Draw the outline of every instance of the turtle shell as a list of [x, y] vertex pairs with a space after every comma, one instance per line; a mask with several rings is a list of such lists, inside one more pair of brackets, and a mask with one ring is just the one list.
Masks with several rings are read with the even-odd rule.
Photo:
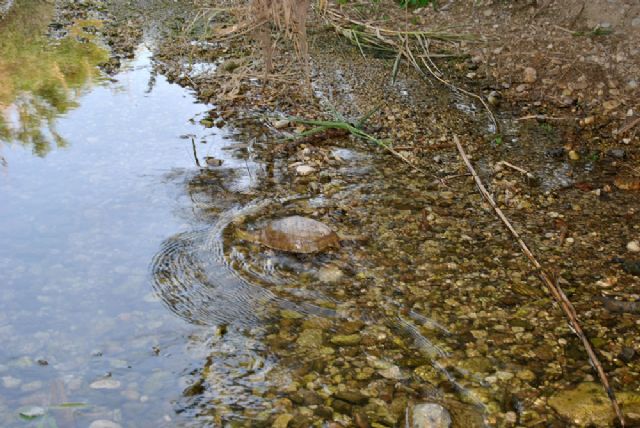
[[299, 216], [292, 216], [272, 221], [259, 232], [259, 241], [266, 246], [278, 250], [297, 253], [312, 253], [321, 251], [329, 247], [339, 247], [339, 238], [337, 234], [327, 226], [320, 222], [310, 218]]

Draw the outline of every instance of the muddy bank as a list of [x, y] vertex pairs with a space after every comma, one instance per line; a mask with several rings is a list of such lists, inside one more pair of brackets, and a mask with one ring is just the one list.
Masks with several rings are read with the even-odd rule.
[[[489, 132], [489, 118], [476, 103], [416, 74], [410, 67], [402, 66], [397, 84], [390, 84], [391, 58], [360, 57], [357, 49], [322, 26], [310, 28], [315, 101], [290, 88], [285, 70], [280, 79], [261, 85], [259, 80], [237, 83], [233, 71], [248, 60], [242, 42], [218, 45], [200, 39], [189, 52], [200, 64], [185, 64], [179, 48], [162, 46], [158, 55], [161, 69], [179, 83], [195, 87], [201, 97], [218, 102], [210, 120], [216, 124], [232, 123], [245, 138], [258, 137], [256, 150], [273, 164], [274, 183], [279, 192], [304, 192], [319, 196], [329, 206], [314, 213], [335, 224], [334, 212], [341, 212], [347, 224], [372, 237], [357, 273], [340, 287], [322, 287], [352, 308], [382, 307], [432, 319], [450, 331], [452, 336], [436, 336], [438, 345], [446, 350], [445, 358], [428, 359], [414, 367], [405, 358], [409, 348], [391, 359], [419, 383], [405, 382], [408, 401], [422, 401], [424, 388], [432, 384], [451, 409], [463, 401], [478, 406], [486, 424], [532, 425], [551, 420], [580, 423], [585, 420], [553, 405], [555, 393], [576, 383], [592, 381], [595, 375], [573, 335], [541, 287], [533, 271], [476, 192], [451, 144], [452, 133], [463, 134], [466, 147], [497, 200], [544, 262], [559, 277], [602, 357], [616, 389], [632, 392], [638, 383], [635, 358], [621, 358], [635, 353], [638, 345], [632, 332], [637, 323], [632, 314], [613, 314], [592, 300], [603, 293], [631, 300], [639, 281], [610, 263], [611, 255], [635, 256], [625, 248], [637, 235], [637, 194], [614, 184], [618, 175], [632, 176], [638, 149], [628, 140], [609, 138], [612, 127], [578, 125], [592, 110], [562, 110], [516, 97], [500, 88], [504, 103], [497, 111], [502, 133], [497, 137]], [[276, 130], [273, 126], [281, 116], [328, 117], [333, 108], [354, 122], [377, 104], [382, 106], [371, 118], [369, 130], [381, 139], [390, 139], [408, 159], [429, 172], [421, 177], [382, 150], [353, 139], [320, 139], [282, 153], [276, 138], [305, 130], [292, 124]], [[376, 161], [364, 177], [345, 179], [331, 154], [335, 144], [369, 153]], [[475, 88], [477, 58], [470, 61], [439, 63], [459, 84]], [[376, 376], [363, 381], [343, 373], [357, 390], [368, 391], [391, 406], [402, 406], [372, 390]], [[315, 386], [336, 384], [324, 369], [314, 371]], [[559, 111], [575, 115], [567, 121], [542, 119]], [[363, 348], [346, 353], [358, 368], [358, 356], [373, 351]], [[503, 161], [525, 168], [533, 180], [503, 165]], [[295, 169], [302, 163], [316, 171], [301, 177]], [[200, 73], [206, 63], [217, 65], [217, 74]], [[468, 427], [469, 420], [454, 413], [454, 424]], [[482, 94], [499, 88], [498, 82], [480, 86]], [[378, 424], [381, 417], [365, 405], [364, 412]], [[339, 414], [354, 413], [354, 407], [333, 409]], [[292, 415], [307, 412], [294, 401]], [[285, 50], [279, 58], [282, 64], [292, 58]], [[329, 405], [335, 402], [330, 395], [324, 398]], [[475, 75], [459, 79], [460, 72]], [[353, 181], [362, 184], [347, 191]], [[228, 90], [238, 83], [239, 91]]]

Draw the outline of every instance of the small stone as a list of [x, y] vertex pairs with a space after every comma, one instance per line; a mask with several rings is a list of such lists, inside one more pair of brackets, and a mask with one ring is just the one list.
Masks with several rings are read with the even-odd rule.
[[33, 406], [25, 409], [19, 412], [20, 416], [22, 416], [25, 418], [29, 419], [33, 419], [39, 417], [44, 416], [46, 412], [44, 408], [42, 407], [37, 406]]
[[354, 346], [359, 344], [361, 340], [361, 336], [357, 334], [352, 334], [350, 335], [337, 335], [333, 336], [330, 340], [331, 343], [338, 346]]
[[121, 425], [115, 422], [108, 420], [94, 420], [89, 426], [89, 428], [122, 428]]
[[273, 124], [274, 128], [278, 129], [282, 129], [286, 128], [290, 125], [290, 121], [286, 119], [280, 119], [282, 120], [277, 120], [273, 122]]
[[616, 277], [608, 277], [600, 280], [596, 282], [596, 286], [603, 288], [610, 288], [616, 285], [618, 281]]
[[636, 240], [633, 240], [629, 242], [626, 247], [628, 251], [633, 252], [640, 252], [640, 241]]
[[383, 370], [380, 370], [378, 373], [382, 376], [387, 379], [396, 380], [401, 380], [406, 379], [409, 377], [407, 373], [402, 373], [401, 369], [397, 366], [395, 365]]
[[631, 21], [631, 26], [635, 28], [640, 28], [640, 16], [636, 17]]
[[311, 174], [315, 172], [317, 170], [316, 169], [308, 165], [300, 165], [296, 167], [296, 174], [300, 175], [301, 176], [306, 176]]
[[500, 94], [496, 91], [491, 91], [487, 97], [487, 100], [490, 105], [495, 106], [499, 105], [500, 101]]
[[626, 151], [623, 149], [619, 148], [615, 148], [607, 151], [607, 156], [613, 158], [618, 159], [622, 159], [626, 158]]
[[314, 410], [314, 414], [324, 419], [331, 419], [333, 416], [333, 411], [330, 407], [324, 406], [319, 406]]
[[516, 92], [517, 92], [521, 93], [526, 91], [528, 89], [528, 85], [526, 84], [520, 84], [515, 88]]
[[614, 100], [604, 101], [603, 106], [604, 108], [609, 111], [613, 110], [619, 106], [620, 102], [616, 100]]
[[326, 266], [319, 269], [318, 274], [318, 278], [321, 282], [326, 283], [337, 283], [341, 281], [344, 276], [344, 273], [338, 267], [334, 266]]
[[285, 309], [280, 311], [280, 314], [282, 318], [287, 319], [300, 319], [304, 318], [304, 315], [299, 312], [293, 310]]
[[580, 155], [574, 150], [570, 150], [568, 154], [568, 157], [572, 160], [578, 160], [580, 159]]
[[337, 399], [332, 402], [331, 406], [336, 412], [341, 413], [345, 415], [348, 415], [352, 413], [353, 406], [349, 403], [345, 401], [338, 399]]
[[121, 386], [121, 382], [117, 380], [109, 378], [105, 378], [107, 379], [102, 379], [95, 381], [94, 382], [90, 384], [90, 388], [95, 389], [117, 389]]
[[318, 348], [322, 346], [323, 340], [323, 334], [322, 330], [318, 329], [307, 329], [302, 331], [298, 338], [296, 342], [298, 346], [305, 348]]
[[205, 156], [205, 161], [208, 166], [213, 167], [218, 167], [222, 165], [223, 164], [223, 160], [222, 159], [218, 159], [214, 157], [208, 157], [210, 156], [206, 157]]
[[277, 416], [272, 425], [272, 428], [287, 428], [289, 422], [293, 419], [293, 415], [284, 413], [278, 416]]
[[426, 403], [417, 405], [413, 408], [412, 428], [449, 428], [453, 422], [447, 409], [436, 403]]
[[586, 116], [588, 117], [584, 118], [584, 122], [583, 120], [584, 125], [590, 125], [594, 123], [595, 121], [595, 117], [593, 116]]
[[20, 379], [10, 376], [5, 376], [3, 377], [2, 378], [2, 383], [5, 388], [10, 389], [18, 387], [22, 382]]
[[367, 403], [369, 399], [369, 397], [361, 392], [356, 390], [344, 390], [336, 392], [334, 395], [335, 398], [352, 404], [359, 405], [363, 405]]
[[530, 370], [526, 369], [520, 371], [516, 374], [517, 378], [526, 381], [532, 381], [536, 379], [536, 376], [534, 372]]
[[532, 67], [528, 67], [524, 69], [523, 78], [523, 82], [528, 83], [534, 83], [537, 79], [537, 70]]
[[619, 359], [626, 363], [630, 363], [632, 361], [637, 357], [637, 353], [636, 352], [633, 348], [629, 347], [623, 347], [623, 348], [618, 356]]
[[508, 381], [512, 379], [513, 379], [514, 375], [513, 373], [504, 371], [499, 371], [497, 372], [496, 373], [496, 377], [501, 380], [504, 381]]

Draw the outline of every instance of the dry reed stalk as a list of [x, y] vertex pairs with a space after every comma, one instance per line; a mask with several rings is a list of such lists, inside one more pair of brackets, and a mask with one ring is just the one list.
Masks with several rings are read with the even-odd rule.
[[543, 268], [534, 255], [491, 196], [473, 167], [466, 154], [456, 134], [454, 136], [454, 141], [461, 156], [467, 168], [473, 177], [479, 191], [484, 198], [490, 204], [494, 211], [513, 236], [521, 248], [523, 252], [536, 269], [540, 279], [560, 306], [565, 314], [573, 331], [581, 340], [591, 362], [597, 373], [601, 383], [610, 400], [615, 413], [620, 422], [621, 426], [625, 426], [624, 418], [612, 388], [611, 387], [604, 369], [597, 356], [589, 340], [583, 331], [576, 312], [573, 306], [560, 287]]
[[396, 30], [381, 27], [368, 22], [352, 18], [340, 11], [330, 7], [325, 3], [322, 13], [329, 24], [333, 26], [336, 32], [347, 38], [358, 47], [363, 54], [363, 46], [397, 53], [393, 71], [394, 78], [397, 73], [400, 60], [403, 58], [424, 76], [432, 76], [441, 83], [449, 88], [479, 101], [486, 110], [494, 127], [495, 133], [499, 131], [499, 125], [491, 109], [485, 100], [481, 96], [459, 87], [442, 77], [443, 75], [432, 60], [433, 56], [429, 50], [429, 42], [434, 40], [446, 43], [452, 43], [464, 40], [474, 40], [473, 36], [465, 34], [459, 34], [440, 29], [424, 31]]
[[255, 38], [260, 44], [263, 52], [266, 74], [270, 74], [273, 68], [272, 60], [274, 47], [271, 39], [271, 26], [282, 32], [293, 41], [296, 55], [303, 64], [306, 81], [310, 80], [310, 74], [306, 28], [306, 22], [309, 10], [310, 0], [252, 0], [249, 7], [248, 18], [255, 30]]

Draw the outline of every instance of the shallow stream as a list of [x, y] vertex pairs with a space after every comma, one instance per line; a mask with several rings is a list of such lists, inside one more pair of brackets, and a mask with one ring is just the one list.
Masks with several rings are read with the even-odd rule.
[[[454, 427], [538, 425], [561, 421], [545, 400], [567, 385], [593, 382], [592, 370], [574, 336], [541, 288], [533, 271], [467, 179], [452, 147], [428, 155], [429, 174], [416, 174], [377, 149], [352, 139], [338, 138], [279, 152], [271, 134], [253, 122], [225, 124], [211, 106], [196, 102], [196, 96], [157, 73], [150, 47], [143, 43], [112, 77], [98, 71], [96, 65], [107, 58], [99, 43], [61, 44], [45, 55], [37, 40], [20, 51], [27, 38], [18, 35], [0, 44], [0, 113], [0, 415], [0, 426], [117, 427], [282, 427], [335, 426], [381, 427], [408, 426], [415, 403], [441, 404], [451, 413]], [[507, 210], [541, 253], [565, 271], [567, 290], [579, 305], [611, 371], [616, 367], [630, 389], [638, 386], [638, 375], [613, 358], [622, 348], [637, 346], [636, 319], [594, 311], [589, 295], [596, 286], [590, 259], [604, 244], [612, 254], [633, 228], [621, 213], [612, 220], [606, 216], [623, 206], [629, 218], [636, 212], [627, 194], [615, 193], [605, 198], [570, 187], [575, 180], [606, 181], [611, 161], [568, 162], [539, 149], [529, 167], [540, 180], [534, 184], [486, 159], [532, 158], [527, 143], [558, 149], [554, 130], [526, 129], [516, 124], [506, 130], [504, 143], [483, 145], [475, 163]], [[466, 127], [474, 115], [478, 129], [486, 129], [485, 119], [461, 105], [460, 98], [407, 77], [385, 94], [403, 107], [391, 119], [429, 116], [436, 131], [424, 137], [431, 145], [447, 125]], [[317, 218], [344, 236], [339, 249], [308, 255], [287, 254], [242, 238], [289, 214]], [[318, 55], [318, 97], [331, 93], [347, 106], [371, 103], [352, 94], [361, 82], [339, 72], [354, 67], [354, 76], [365, 75], [371, 66], [340, 55], [341, 46]], [[589, 223], [576, 221], [588, 206], [596, 223], [607, 221], [613, 231], [602, 239]], [[299, 165], [316, 165], [312, 175], [297, 174]], [[33, 27], [47, 27], [50, 10]], [[217, 66], [203, 61], [202, 73]], [[86, 21], [80, 32], [100, 23]], [[532, 212], [536, 203], [549, 213]], [[597, 267], [611, 275], [611, 265]], [[387, 75], [371, 77], [388, 83]]]

